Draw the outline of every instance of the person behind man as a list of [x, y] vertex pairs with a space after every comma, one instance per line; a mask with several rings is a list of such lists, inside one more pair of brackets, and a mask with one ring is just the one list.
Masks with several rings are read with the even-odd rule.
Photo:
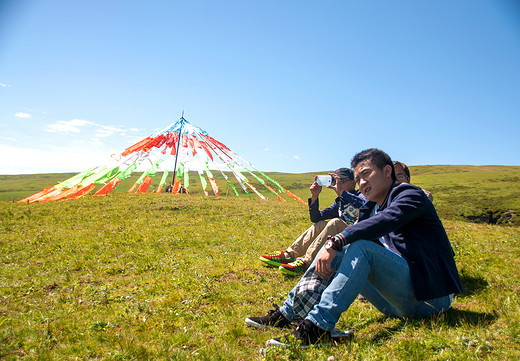
[[368, 149], [355, 155], [351, 163], [359, 189], [369, 201], [359, 211], [358, 222], [329, 239], [305, 274], [289, 294], [282, 307], [269, 312], [267, 316], [246, 318], [246, 324], [258, 327], [272, 326], [281, 328], [296, 323], [300, 324], [290, 335], [268, 341], [273, 345], [284, 345], [290, 337], [295, 337], [304, 346], [330, 343], [334, 328], [342, 313], [346, 311], [360, 293], [380, 311], [389, 317], [413, 317], [424, 318], [440, 314], [450, 307], [454, 293], [463, 292], [449, 239], [433, 205], [419, 187], [406, 183], [396, 184], [393, 163], [387, 154], [377, 149]]
[[[398, 161], [393, 161], [394, 168], [395, 172], [396, 180], [397, 183], [403, 183], [401, 182], [409, 183], [411, 182], [410, 173], [409, 169], [406, 164], [403, 163]], [[423, 189], [424, 192], [430, 200], [431, 201], [433, 201], [433, 197], [431, 193], [431, 192], [428, 191]]]
[[261, 261], [273, 266], [279, 267], [280, 271], [286, 274], [295, 276], [303, 274], [309, 266], [323, 245], [326, 241], [328, 236], [337, 234], [356, 221], [358, 214], [358, 209], [366, 200], [359, 196], [359, 192], [355, 190], [354, 174], [351, 169], [345, 168], [341, 168], [330, 174], [335, 181], [329, 188], [333, 189], [336, 193], [337, 197], [332, 205], [320, 211], [319, 208], [319, 195], [323, 189], [317, 182], [317, 175], [314, 182], [310, 187], [311, 196], [308, 200], [310, 218], [313, 223], [308, 229], [293, 242], [293, 244], [284, 251], [274, 254], [259, 256]]

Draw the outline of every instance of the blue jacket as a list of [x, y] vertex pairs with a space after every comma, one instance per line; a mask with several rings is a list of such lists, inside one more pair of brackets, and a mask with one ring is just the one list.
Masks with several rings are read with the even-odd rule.
[[406, 183], [402, 183], [393, 187], [388, 196], [386, 206], [378, 210], [376, 214], [369, 217], [376, 203], [368, 201], [359, 211], [359, 219], [357, 223], [347, 228], [341, 234], [345, 237], [342, 241], [343, 245], [362, 239], [369, 240], [377, 240], [382, 236], [390, 248], [402, 256], [408, 263], [415, 295], [418, 300], [425, 300], [462, 292], [462, 286], [454, 258], [454, 254], [448, 237], [432, 203], [420, 188]]
[[319, 199], [312, 203], [311, 197], [308, 199], [310, 219], [314, 223], [324, 220], [339, 218], [343, 219], [347, 224], [347, 226], [354, 224], [358, 217], [358, 210], [367, 200], [357, 190], [352, 193], [344, 191], [340, 197], [337, 197], [332, 205], [320, 211], [319, 208]]

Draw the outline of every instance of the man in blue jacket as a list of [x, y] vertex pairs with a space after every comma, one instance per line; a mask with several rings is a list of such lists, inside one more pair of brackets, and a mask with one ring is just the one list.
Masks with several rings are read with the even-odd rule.
[[274, 345], [284, 345], [291, 336], [300, 341], [303, 346], [329, 343], [334, 336], [332, 332], [342, 313], [346, 311], [360, 293], [385, 315], [395, 317], [430, 317], [446, 311], [451, 305], [453, 294], [463, 292], [451, 245], [443, 226], [431, 202], [420, 188], [406, 183], [396, 184], [392, 161], [387, 154], [377, 149], [369, 149], [355, 155], [351, 163], [359, 190], [370, 201], [360, 208], [358, 222], [330, 238], [300, 281], [290, 293], [283, 306], [270, 312], [267, 316], [246, 318], [246, 324], [258, 327], [286, 327], [296, 322], [300, 325], [289, 335], [268, 341]]
[[301, 275], [306, 271], [326, 241], [328, 236], [337, 234], [356, 221], [358, 216], [358, 210], [366, 201], [355, 188], [354, 175], [352, 170], [347, 168], [340, 168], [331, 174], [335, 182], [329, 187], [336, 192], [337, 197], [332, 205], [322, 210], [319, 209], [319, 195], [322, 190], [322, 186], [318, 184], [315, 176], [315, 182], [310, 186], [311, 196], [308, 200], [310, 220], [314, 223], [283, 252], [260, 256], [260, 260], [270, 265], [278, 267], [281, 272], [292, 276]]

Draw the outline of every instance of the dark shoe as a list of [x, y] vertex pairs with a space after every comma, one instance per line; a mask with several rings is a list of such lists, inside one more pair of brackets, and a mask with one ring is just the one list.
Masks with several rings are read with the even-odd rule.
[[354, 334], [355, 333], [351, 330], [340, 330], [336, 328], [335, 329], [331, 331], [331, 337], [334, 342], [340, 342], [349, 340], [353, 338]]
[[311, 346], [318, 347], [330, 345], [332, 341], [331, 332], [322, 329], [315, 325], [309, 320], [305, 319], [292, 333], [278, 338], [267, 341], [267, 345], [271, 345], [281, 347], [286, 347], [297, 341], [299, 347], [303, 348], [307, 348]]
[[245, 319], [246, 324], [254, 327], [263, 328], [269, 327], [283, 328], [288, 326], [292, 323], [282, 315], [284, 314], [279, 311], [279, 307], [275, 304], [272, 305], [276, 308], [269, 311], [267, 315], [262, 317], [249, 317]]

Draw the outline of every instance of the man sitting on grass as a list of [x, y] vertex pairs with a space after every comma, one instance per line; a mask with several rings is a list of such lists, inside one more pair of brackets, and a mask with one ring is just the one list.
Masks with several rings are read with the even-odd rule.
[[272, 326], [281, 328], [296, 323], [300, 324], [291, 334], [268, 341], [274, 345], [286, 345], [292, 337], [304, 346], [326, 344], [335, 336], [331, 332], [341, 316], [360, 293], [380, 311], [387, 316], [424, 318], [440, 314], [450, 307], [454, 293], [463, 292], [451, 245], [443, 226], [432, 204], [421, 189], [413, 185], [405, 183], [396, 184], [393, 163], [387, 154], [377, 149], [369, 149], [355, 155], [351, 163], [359, 190], [370, 201], [360, 208], [358, 222], [335, 236], [331, 236], [306, 273], [290, 293], [283, 306], [270, 312], [267, 316], [246, 318], [246, 324], [258, 327]]
[[282, 252], [273, 254], [260, 256], [261, 261], [273, 266], [278, 267], [281, 272], [292, 276], [301, 275], [305, 272], [314, 259], [316, 255], [325, 243], [329, 235], [334, 235], [342, 231], [349, 225], [353, 224], [357, 219], [359, 207], [367, 201], [364, 198], [359, 196], [359, 192], [355, 190], [354, 176], [352, 170], [347, 168], [341, 168], [331, 174], [334, 180], [333, 184], [327, 187], [332, 189], [336, 192], [337, 197], [332, 205], [320, 211], [319, 208], [319, 195], [323, 189], [317, 182], [315, 177], [314, 183], [310, 186], [311, 196], [308, 201], [309, 207], [310, 218], [313, 225], [295, 240], [292, 245]]

